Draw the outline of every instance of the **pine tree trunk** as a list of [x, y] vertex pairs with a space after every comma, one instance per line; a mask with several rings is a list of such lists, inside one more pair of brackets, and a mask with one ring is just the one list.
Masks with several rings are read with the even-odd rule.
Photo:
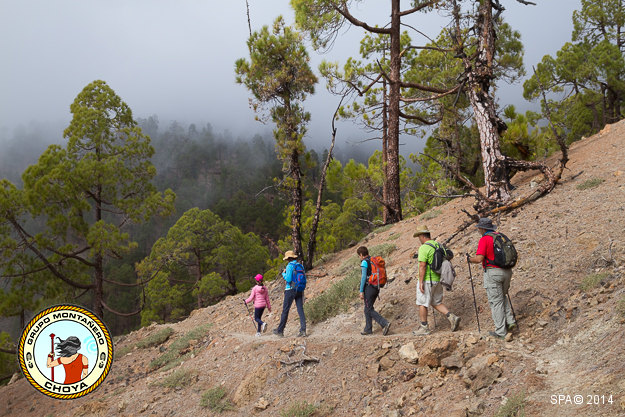
[[302, 256], [303, 254], [301, 239], [301, 225], [302, 201], [301, 168], [299, 162], [299, 157], [297, 149], [293, 149], [290, 158], [290, 164], [291, 176], [293, 181], [291, 195], [291, 199], [293, 206], [293, 211], [291, 220], [292, 228], [291, 232], [294, 251], [297, 255]]
[[402, 215], [400, 189], [399, 156], [399, 134], [400, 70], [401, 61], [400, 38], [400, 0], [392, 0], [391, 26], [390, 43], [390, 58], [389, 91], [388, 147], [387, 182], [387, 200], [389, 213], [389, 217], [386, 223], [394, 223], [402, 220]]
[[[93, 303], [94, 313], [101, 319], [103, 319], [103, 297], [104, 299], [103, 290], [103, 257], [101, 253], [97, 253], [95, 256], [94, 289], [94, 294]], [[102, 185], [99, 184], [96, 189], [95, 200], [95, 218], [96, 222], [102, 220]], [[100, 150], [96, 149], [97, 158], [99, 159]]]
[[[196, 283], [199, 287], [199, 282], [201, 281], [203, 274], [201, 263], [201, 256], [198, 250], [195, 254], [197, 265], [197, 270]], [[197, 309], [202, 308], [202, 299], [200, 291], [198, 289], [197, 296]]]
[[383, 206], [383, 220], [384, 224], [390, 223], [390, 213], [388, 207], [388, 134], [388, 108], [387, 85], [386, 80], [383, 80], [383, 108], [382, 115], [383, 119], [382, 132], [382, 158], [383, 180], [383, 195], [382, 199], [385, 203]]

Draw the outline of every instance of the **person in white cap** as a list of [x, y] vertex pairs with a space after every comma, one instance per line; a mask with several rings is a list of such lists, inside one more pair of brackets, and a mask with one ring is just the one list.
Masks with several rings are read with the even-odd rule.
[[296, 268], [304, 268], [297, 261], [297, 255], [292, 251], [287, 251], [283, 259], [289, 262], [282, 274], [286, 282], [283, 305], [280, 322], [277, 328], [273, 330], [274, 334], [280, 337], [283, 337], [283, 333], [288, 319], [289, 311], [292, 305], [293, 301], [295, 301], [300, 321], [300, 328], [298, 337], [306, 337], [306, 320], [303, 307], [304, 299], [304, 291], [297, 291], [293, 284], [294, 276], [296, 272]]

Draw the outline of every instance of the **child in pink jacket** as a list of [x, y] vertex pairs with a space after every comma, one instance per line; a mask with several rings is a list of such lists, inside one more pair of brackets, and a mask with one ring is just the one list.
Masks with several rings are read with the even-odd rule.
[[263, 285], [263, 276], [259, 273], [255, 278], [257, 284], [253, 288], [251, 294], [248, 299], [244, 300], [246, 305], [253, 301], [254, 303], [254, 319], [258, 325], [258, 330], [255, 336], [259, 337], [261, 333], [266, 331], [266, 323], [261, 320], [262, 315], [266, 307], [270, 313], [271, 311], [271, 307], [267, 288]]

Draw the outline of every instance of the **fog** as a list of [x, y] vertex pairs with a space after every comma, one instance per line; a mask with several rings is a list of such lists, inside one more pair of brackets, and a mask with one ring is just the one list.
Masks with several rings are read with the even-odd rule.
[[[30, 130], [41, 132], [49, 143], [60, 142], [63, 130], [71, 118], [69, 106], [84, 86], [96, 79], [104, 79], [131, 108], [136, 119], [157, 115], [164, 129], [174, 120], [186, 125], [194, 123], [200, 126], [210, 123], [216, 131], [228, 131], [235, 137], [251, 138], [254, 134], [269, 135], [273, 126], [256, 122], [248, 105], [249, 91], [234, 82], [234, 63], [237, 58], [247, 57], [246, 41], [249, 33], [245, 1], [222, 2], [201, 0], [113, 0], [104, 2], [67, 0], [36, 0], [22, 1], [0, 0], [0, 47], [4, 62], [0, 69], [0, 143], [14, 143], [11, 139]], [[514, 0], [503, 0], [505, 20], [522, 33], [527, 72], [546, 54], [554, 54], [571, 37], [571, 13], [579, 6], [579, 0], [536, 0], [537, 6], [525, 6]], [[326, 91], [321, 80], [316, 93], [303, 104], [312, 117], [306, 142], [317, 149], [327, 147], [330, 137], [330, 121], [338, 100]], [[293, 22], [293, 13], [287, 0], [249, 0], [252, 30], [271, 24], [281, 13], [289, 24]], [[352, 28], [342, 31], [331, 51], [323, 55], [309, 49], [314, 70], [323, 59], [342, 62], [349, 56], [357, 56], [360, 39], [365, 31]], [[338, 123], [337, 145], [345, 150], [371, 136], [349, 121]], [[388, 20], [389, 2], [377, 2], [376, 6], [364, 8], [368, 1], [357, 5], [354, 13], [363, 19], [383, 26]], [[522, 100], [522, 84], [512, 86], [502, 85], [497, 93], [500, 104], [515, 104], [521, 111], [537, 105]], [[408, 22], [434, 38], [446, 22], [429, 14], [416, 16]], [[423, 144], [423, 139], [403, 137], [403, 154], [419, 151]], [[413, 32], [411, 36], [418, 44], [425, 41]], [[375, 146], [377, 142], [368, 142], [368, 146]]]

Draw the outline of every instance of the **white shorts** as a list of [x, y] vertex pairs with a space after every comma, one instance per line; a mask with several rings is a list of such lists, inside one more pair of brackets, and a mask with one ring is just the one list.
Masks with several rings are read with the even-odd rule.
[[425, 306], [425, 307], [441, 305], [443, 297], [443, 286], [438, 282], [432, 282], [426, 281], [424, 284], [425, 293], [421, 293], [418, 282], [417, 285], [417, 289], [416, 304], [420, 306]]

